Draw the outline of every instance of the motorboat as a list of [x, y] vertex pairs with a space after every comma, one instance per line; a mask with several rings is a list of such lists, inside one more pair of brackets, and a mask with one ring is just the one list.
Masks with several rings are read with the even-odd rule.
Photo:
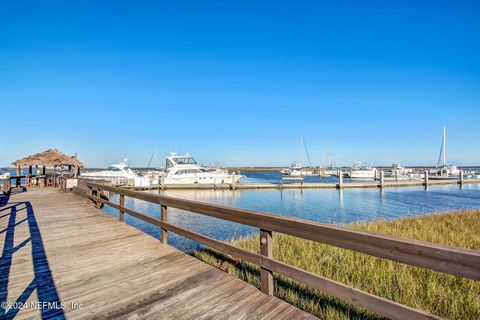
[[222, 184], [235, 184], [239, 183], [242, 176], [234, 173], [230, 173], [226, 170], [209, 166], [200, 166], [197, 162], [190, 154], [180, 155], [171, 152], [170, 156], [166, 157], [165, 173], [162, 180], [164, 184], [211, 184], [215, 185]]
[[365, 179], [363, 180], [371, 179], [375, 179], [377, 169], [370, 166], [366, 166], [354, 165], [350, 170], [345, 173], [345, 174], [348, 178], [355, 179]]
[[107, 180], [111, 181], [114, 186], [129, 186], [146, 187], [150, 186], [150, 180], [147, 178], [138, 175], [134, 173], [132, 169], [130, 169], [128, 165], [128, 161], [126, 159], [118, 163], [110, 165], [109, 167], [104, 170], [98, 171], [86, 172], [81, 174], [81, 177], [85, 177], [90, 179], [101, 180]]
[[393, 175], [399, 175], [397, 176], [405, 175], [408, 173], [412, 172], [412, 170], [410, 170], [400, 165], [402, 164], [398, 163], [395, 163], [393, 164], [392, 165], [392, 169], [391, 171]]
[[11, 176], [10, 172], [6, 171], [2, 172], [4, 171], [0, 171], [0, 180], [5, 180], [10, 178]]
[[385, 177], [395, 178], [397, 180], [409, 180], [415, 177], [413, 170], [413, 169], [403, 167], [400, 163], [396, 163], [392, 164], [392, 168], [389, 170], [385, 171]]
[[332, 163], [330, 166], [320, 168], [319, 173], [320, 176], [323, 177], [329, 177], [338, 176], [339, 172], [339, 170], [336, 165]]
[[460, 170], [454, 165], [445, 165], [441, 167], [439, 173], [442, 176], [447, 176], [445, 177], [452, 176], [459, 176], [460, 174]]
[[282, 169], [281, 171], [282, 175], [297, 177], [306, 176], [312, 176], [319, 175], [318, 171], [311, 170], [307, 170], [308, 167], [304, 167], [297, 163], [293, 163], [289, 168]]

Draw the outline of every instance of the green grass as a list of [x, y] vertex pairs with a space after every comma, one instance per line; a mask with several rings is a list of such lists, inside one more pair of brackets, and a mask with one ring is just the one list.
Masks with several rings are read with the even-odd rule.
[[[280, 234], [274, 234], [273, 254], [276, 259], [379, 296], [449, 319], [480, 319], [480, 282], [443, 274], [438, 272], [406, 265], [331, 246], [325, 245]], [[358, 223], [346, 225], [347, 228], [379, 233], [473, 249], [480, 250], [480, 211], [443, 214], [436, 214], [415, 218], [406, 218], [390, 221], [378, 221], [370, 223]], [[379, 317], [366, 311], [282, 276], [274, 275], [276, 296], [323, 319], [378, 319]], [[259, 269], [255, 266], [224, 255], [214, 250], [207, 249], [191, 252], [194, 256], [241, 279], [259, 287]], [[230, 241], [235, 245], [259, 253], [259, 235], [255, 237], [238, 239]]]

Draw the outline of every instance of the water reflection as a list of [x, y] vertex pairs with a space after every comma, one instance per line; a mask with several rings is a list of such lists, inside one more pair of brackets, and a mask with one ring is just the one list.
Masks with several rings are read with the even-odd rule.
[[344, 209], [344, 190], [342, 189], [338, 189], [338, 196], [339, 202], [338, 200], [339, 205], [339, 209]]

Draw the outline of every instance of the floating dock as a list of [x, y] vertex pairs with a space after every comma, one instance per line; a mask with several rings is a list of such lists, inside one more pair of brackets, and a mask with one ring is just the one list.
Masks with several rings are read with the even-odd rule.
[[422, 186], [449, 185], [480, 184], [480, 179], [468, 179], [464, 180], [448, 179], [431, 179], [426, 182], [422, 180], [398, 181], [385, 181], [382, 183], [379, 181], [373, 181], [338, 183], [309, 183], [304, 182], [300, 183], [296, 182], [282, 183], [243, 183], [231, 185], [232, 184], [220, 184], [216, 185], [210, 184], [183, 184], [161, 185], [153, 185], [146, 187], [123, 186], [122, 188], [133, 190], [155, 190], [178, 189], [227, 189], [238, 190], [261, 189], [341, 189], [381, 188], [413, 187]]

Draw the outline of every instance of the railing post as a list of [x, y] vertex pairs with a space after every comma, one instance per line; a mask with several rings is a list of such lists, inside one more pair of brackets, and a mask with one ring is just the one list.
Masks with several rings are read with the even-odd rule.
[[[100, 198], [101, 192], [101, 190], [97, 187], [96, 189], [95, 196], [98, 198]], [[100, 209], [101, 205], [101, 202], [97, 201], [96, 202], [96, 208], [99, 209]]]
[[10, 178], [8, 178], [3, 181], [3, 193], [5, 194], [9, 194], [11, 189], [11, 182]]
[[[93, 191], [92, 187], [88, 186], [87, 185], [88, 189], [87, 191], [89, 196], [93, 196]], [[88, 204], [92, 203], [90, 202], [93, 201], [91, 198], [88, 198], [87, 201]]]
[[[119, 200], [119, 204], [121, 209], [122, 208], [124, 208], [125, 204], [125, 196], [122, 194], [121, 193]], [[123, 212], [120, 208], [119, 212], [119, 221], [122, 222], [124, 221], [124, 210]]]
[[[272, 240], [272, 231], [265, 230], [260, 228], [260, 253], [264, 256], [269, 257], [267, 258], [272, 258], [273, 241]], [[268, 295], [273, 295], [274, 291], [273, 278], [273, 273], [267, 269], [261, 268], [261, 291]]]
[[[160, 234], [160, 241], [164, 244], [166, 245], [167, 243], [168, 230], [162, 228]], [[161, 205], [161, 218], [160, 216], [162, 222], [167, 223], [167, 206]]]

